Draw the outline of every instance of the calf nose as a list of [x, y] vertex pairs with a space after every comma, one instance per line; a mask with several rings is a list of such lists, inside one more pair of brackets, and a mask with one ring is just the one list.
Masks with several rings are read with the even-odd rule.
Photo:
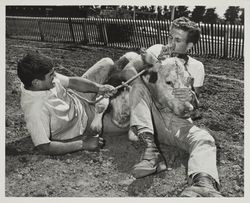
[[168, 51], [171, 55], [174, 51], [176, 46], [174, 42], [173, 41], [167, 44]]

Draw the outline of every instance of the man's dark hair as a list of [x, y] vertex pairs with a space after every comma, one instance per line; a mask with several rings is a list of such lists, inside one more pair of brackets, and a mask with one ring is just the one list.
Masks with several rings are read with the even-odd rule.
[[44, 55], [39, 53], [32, 52], [30, 53], [29, 53], [25, 56], [18, 62], [17, 69], [17, 74], [20, 79], [23, 83], [25, 87], [26, 88], [27, 88], [31, 87], [33, 79], [45, 80], [45, 75], [51, 71], [54, 65], [53, 60], [50, 58]]
[[201, 31], [197, 24], [197, 23], [194, 22], [185, 17], [181, 17], [174, 20], [171, 25], [171, 29], [173, 28], [180, 29], [184, 31], [187, 31], [188, 33], [187, 39], [187, 43], [192, 42], [194, 44], [196, 44], [200, 38], [200, 35]]

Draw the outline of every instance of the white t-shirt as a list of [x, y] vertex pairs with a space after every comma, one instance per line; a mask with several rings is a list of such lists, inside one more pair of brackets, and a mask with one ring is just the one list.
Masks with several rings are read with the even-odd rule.
[[[204, 66], [201, 62], [189, 56], [188, 55], [189, 59], [186, 66], [188, 71], [193, 78], [194, 78], [194, 82], [193, 86], [195, 87], [199, 87], [203, 86], [204, 80], [205, 75]], [[147, 51], [154, 54], [157, 58], [160, 55], [162, 48], [165, 45], [160, 44], [156, 44], [148, 48]]]
[[27, 126], [28, 131], [31, 135], [32, 140], [35, 146], [48, 143], [52, 140], [64, 140], [71, 139], [80, 135], [83, 134], [86, 128], [88, 118], [86, 113], [80, 101], [76, 96], [69, 93], [65, 87], [69, 86], [68, 85], [68, 77], [58, 74], [57, 73], [54, 80], [55, 84], [55, 87], [49, 90], [43, 91], [30, 91], [25, 89], [23, 85], [21, 85], [21, 106], [24, 112], [25, 119]]

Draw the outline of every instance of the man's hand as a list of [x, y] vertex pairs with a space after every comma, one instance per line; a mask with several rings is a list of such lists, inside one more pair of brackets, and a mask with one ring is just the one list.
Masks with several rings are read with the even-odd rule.
[[166, 59], [167, 58], [171, 57], [172, 54], [175, 48], [175, 47], [176, 46], [172, 45], [166, 44], [168, 45], [163, 46], [161, 51], [158, 57], [158, 59], [162, 61]]
[[185, 101], [191, 102], [193, 98], [193, 94], [190, 88], [175, 88], [173, 91], [173, 96], [174, 94], [175, 98], [179, 99], [180, 101], [187, 102]]
[[198, 109], [199, 104], [199, 101], [197, 97], [195, 92], [188, 88], [176, 88], [173, 90], [173, 94], [175, 97], [176, 98], [183, 102], [190, 102], [196, 110], [197, 107]]
[[103, 97], [110, 97], [114, 95], [115, 93], [116, 95], [117, 90], [113, 86], [105, 84], [106, 85], [100, 85], [99, 87], [99, 91], [98, 93], [100, 94], [105, 96]]
[[144, 48], [141, 48], [140, 53], [143, 64], [143, 69], [148, 69], [152, 68], [154, 64], [158, 62], [158, 60], [156, 56], [152, 53], [146, 52], [148, 51]]

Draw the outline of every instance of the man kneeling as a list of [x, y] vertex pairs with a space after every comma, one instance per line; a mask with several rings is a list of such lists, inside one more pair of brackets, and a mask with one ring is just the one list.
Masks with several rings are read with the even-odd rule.
[[[102, 130], [102, 125], [101, 121], [103, 114], [109, 103], [109, 99], [105, 98], [95, 105], [91, 105], [81, 98], [83, 97], [89, 100], [95, 99], [97, 94], [109, 97], [115, 93], [115, 88], [110, 85], [103, 85], [106, 81], [114, 68], [114, 64], [112, 60], [108, 58], [102, 59], [93, 66], [81, 77], [68, 77], [54, 72], [54, 61], [50, 58], [38, 53], [29, 53], [22, 59], [18, 63], [17, 73], [23, 84], [21, 86], [21, 106], [24, 112], [25, 120], [34, 145], [39, 149], [48, 154], [62, 154], [82, 150], [96, 150], [103, 145], [103, 140], [99, 135]], [[73, 91], [69, 91], [69, 88], [74, 90], [79, 91], [78, 95]], [[79, 99], [80, 92], [84, 93]]]

